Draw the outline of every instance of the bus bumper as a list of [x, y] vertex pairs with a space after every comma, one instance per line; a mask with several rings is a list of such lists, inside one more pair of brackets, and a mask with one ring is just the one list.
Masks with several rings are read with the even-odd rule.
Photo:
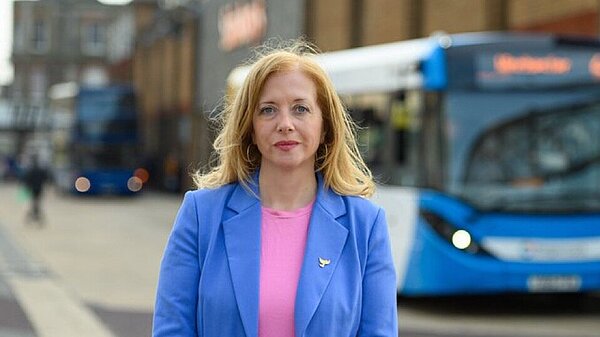
[[405, 276], [401, 281], [398, 290], [400, 295], [411, 296], [458, 295], [483, 294], [549, 292], [583, 292], [600, 290], [600, 261], [575, 263], [540, 263], [508, 262], [489, 256], [481, 256], [468, 253], [454, 247], [443, 239], [428, 226], [420, 222], [416, 227], [415, 238]]

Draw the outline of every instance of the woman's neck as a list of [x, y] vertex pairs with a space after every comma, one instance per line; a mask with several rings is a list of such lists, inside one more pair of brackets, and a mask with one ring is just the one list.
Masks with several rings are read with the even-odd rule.
[[297, 209], [305, 206], [315, 199], [317, 187], [317, 182], [316, 177], [313, 171], [292, 170], [283, 172], [279, 170], [275, 171], [267, 169], [261, 168], [259, 175], [259, 182], [260, 198], [263, 206], [274, 209], [287, 211]]

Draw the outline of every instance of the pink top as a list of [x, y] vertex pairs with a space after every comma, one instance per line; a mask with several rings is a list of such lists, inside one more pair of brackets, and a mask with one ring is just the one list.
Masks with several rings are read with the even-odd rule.
[[259, 309], [258, 337], [294, 337], [294, 312], [296, 293], [298, 283], [304, 255], [310, 218], [314, 201], [300, 209], [292, 211], [281, 211], [262, 207], [261, 241]]

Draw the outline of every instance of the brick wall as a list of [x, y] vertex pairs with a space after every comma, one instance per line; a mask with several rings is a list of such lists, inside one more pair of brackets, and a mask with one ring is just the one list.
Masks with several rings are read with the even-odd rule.
[[413, 7], [415, 2], [411, 0], [372, 0], [366, 1], [363, 5], [363, 13], [362, 22], [363, 26], [361, 39], [362, 45], [368, 45], [408, 39], [412, 37], [411, 26], [411, 20], [415, 19], [412, 15]]
[[599, 5], [598, 0], [554, 0], [550, 1], [546, 0], [511, 0], [509, 7], [509, 21], [511, 27], [520, 27], [540, 24], [545, 22], [559, 20], [564, 17], [568, 17], [585, 12], [595, 11]]
[[330, 51], [348, 48], [351, 46], [352, 0], [329, 0], [325, 1], [313, 0], [307, 0], [311, 2], [310, 6], [311, 12], [307, 14], [308, 20], [310, 22], [312, 34], [311, 39], [324, 51]]
[[[373, 0], [333, 0], [327, 1], [307, 0], [307, 33], [325, 51], [349, 48], [355, 45], [368, 45], [428, 36], [437, 31], [452, 33], [483, 31], [517, 30], [522, 31], [542, 31], [569, 34], [580, 34], [592, 36], [598, 36], [599, 31], [600, 1], [596, 0]], [[359, 27], [358, 36], [356, 31], [352, 25]]]

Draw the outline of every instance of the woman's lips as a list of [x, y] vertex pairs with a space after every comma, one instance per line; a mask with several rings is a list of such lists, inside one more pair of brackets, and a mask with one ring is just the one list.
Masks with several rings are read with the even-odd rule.
[[275, 142], [275, 146], [280, 149], [284, 151], [288, 151], [292, 149], [299, 144], [298, 142], [294, 141], [280, 141], [276, 143]]

